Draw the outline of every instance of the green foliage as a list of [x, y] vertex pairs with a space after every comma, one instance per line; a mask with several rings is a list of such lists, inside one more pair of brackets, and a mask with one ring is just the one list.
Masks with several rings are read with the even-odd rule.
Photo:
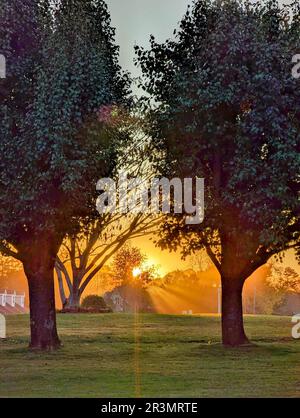
[[107, 309], [107, 306], [103, 298], [97, 295], [89, 295], [84, 298], [81, 304], [81, 307], [87, 309], [95, 309], [93, 310], [100, 309]]
[[[234, 0], [230, 1], [196, 0], [181, 22], [175, 39], [159, 45], [152, 36], [150, 51], [136, 48], [145, 77], [144, 90], [155, 98], [157, 104], [149, 110], [149, 126], [158, 150], [165, 154], [164, 164], [159, 163], [160, 170], [167, 175], [183, 177], [205, 177], [205, 222], [198, 227], [186, 226], [182, 216], [170, 217], [162, 227], [160, 245], [174, 250], [181, 245], [184, 255], [204, 247], [213, 250], [213, 260], [220, 270], [231, 274], [247, 276], [271, 256], [293, 246], [299, 251], [300, 238], [299, 221], [299, 202], [300, 146], [299, 135], [300, 95], [299, 82], [291, 76], [291, 58], [298, 50], [300, 28], [299, 8], [295, 2], [291, 7], [280, 8], [277, 1], [240, 2]], [[229, 257], [240, 261], [233, 265]]]
[[115, 168], [118, 150], [124, 138], [97, 117], [99, 109], [108, 105], [128, 106], [128, 77], [123, 75], [118, 64], [118, 49], [114, 42], [114, 31], [110, 25], [110, 19], [105, 1], [70, 0], [61, 2], [53, 2], [34, 0], [13, 0], [9, 2], [1, 0], [0, 21], [0, 52], [7, 57], [7, 78], [0, 81], [0, 145], [2, 150], [0, 158], [0, 239], [16, 246], [34, 234], [47, 230], [54, 230], [63, 236], [78, 226], [78, 219], [86, 220], [95, 214], [95, 186], [98, 179], [111, 173]]

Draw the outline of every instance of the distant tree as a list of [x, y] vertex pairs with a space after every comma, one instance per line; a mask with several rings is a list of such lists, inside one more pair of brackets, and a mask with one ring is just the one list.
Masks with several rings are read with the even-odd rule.
[[[123, 248], [118, 251], [113, 260], [112, 265], [112, 271], [114, 278], [117, 283], [123, 284], [127, 282], [131, 282], [134, 277], [134, 268], [138, 273], [138, 269], [141, 271], [142, 264], [146, 261], [146, 257], [141, 251], [138, 247], [133, 247], [129, 245], [125, 245]], [[140, 274], [136, 275], [139, 276]]]
[[205, 250], [199, 250], [201, 251], [197, 251], [190, 256], [190, 262], [191, 268], [195, 270], [196, 271], [200, 271], [200, 272], [208, 270], [212, 264], [212, 263]]
[[198, 273], [200, 272], [192, 269], [186, 270], [178, 270], [169, 272], [159, 280], [156, 280], [154, 284], [164, 287], [167, 286], [174, 286], [190, 288], [194, 288], [199, 285], [201, 285], [201, 277]]
[[[285, 267], [272, 261], [273, 262], [267, 264], [268, 269], [266, 274], [262, 275], [261, 280], [255, 285], [255, 298], [256, 312], [263, 314], [273, 314], [278, 313], [278, 310], [281, 309], [292, 293], [299, 293], [300, 287], [300, 279], [297, 273], [290, 267]], [[248, 293], [248, 301], [251, 306], [253, 306], [253, 292]]]
[[128, 77], [121, 74], [118, 62], [118, 48], [114, 42], [114, 31], [111, 27], [109, 15], [105, 1], [99, 0], [69, 0], [65, 1], [35, 0], [1, 0], [0, 15], [0, 51], [7, 59], [7, 78], [0, 81], [1, 104], [0, 109], [0, 139], [2, 152], [0, 158], [0, 240], [3, 253], [15, 257], [23, 263], [29, 286], [30, 304], [31, 349], [56, 349], [60, 344], [56, 327], [54, 288], [54, 267], [58, 251], [65, 236], [84, 226], [89, 219], [95, 216], [96, 183], [99, 178], [109, 176], [115, 168], [120, 141], [124, 139], [122, 135], [111, 135], [112, 127], [107, 128], [107, 123], [99, 117], [107, 107], [128, 105]]
[[224, 345], [237, 346], [249, 343], [243, 324], [242, 289], [247, 278], [274, 255], [293, 247], [300, 256], [299, 188], [300, 148], [299, 134], [300, 96], [299, 83], [291, 76], [292, 56], [299, 50], [300, 20], [300, 5], [295, 2], [289, 7], [281, 8], [276, 1], [230, 1], [196, 0], [182, 20], [175, 39], [159, 44], [152, 35], [150, 52], [137, 47], [138, 62], [145, 76], [144, 88], [148, 94], [149, 130], [157, 147], [157, 162], [162, 173], [171, 177], [205, 177], [205, 221], [200, 225], [186, 225], [184, 215], [169, 216], [162, 225], [160, 246], [171, 249], [181, 248], [184, 256], [204, 248], [220, 273], [222, 281], [222, 332]]
[[149, 234], [153, 231], [154, 220], [150, 215], [137, 214], [131, 217], [123, 215], [109, 215], [107, 216], [101, 216], [100, 219], [90, 224], [88, 229], [83, 233], [78, 234], [74, 236], [70, 236], [65, 240], [57, 257], [55, 268], [58, 280], [61, 300], [63, 308], [70, 309], [74, 311], [80, 307], [80, 300], [88, 285], [96, 278], [98, 273], [104, 268], [118, 251], [125, 245], [128, 240]]
[[16, 259], [15, 258], [0, 254], [0, 289], [12, 273], [20, 271], [22, 268], [22, 264]]
[[158, 266], [154, 265], [150, 265], [152, 266], [142, 266], [142, 270], [140, 275], [136, 278], [136, 283], [145, 289], [152, 285], [159, 277], [158, 270]]
[[278, 291], [293, 291], [299, 293], [300, 291], [300, 278], [296, 271], [290, 267], [284, 267], [273, 264], [267, 277], [268, 282], [271, 287]]
[[136, 247], [126, 244], [117, 252], [113, 259], [111, 267], [111, 271], [116, 284], [116, 286], [128, 285], [146, 287], [153, 281], [157, 274], [155, 266], [147, 266], [147, 256], [143, 254], [140, 248]]

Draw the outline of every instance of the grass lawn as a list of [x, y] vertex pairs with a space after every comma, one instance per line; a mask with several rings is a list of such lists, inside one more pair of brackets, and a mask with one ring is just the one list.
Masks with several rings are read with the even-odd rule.
[[123, 314], [107, 314], [103, 315], [58, 315], [59, 332], [64, 344], [62, 349], [55, 353], [37, 354], [27, 351], [29, 316], [7, 316], [8, 339], [0, 342], [0, 397], [154, 397], [257, 397], [268, 396], [296, 397], [300, 396], [300, 340], [291, 339], [291, 323], [288, 317], [246, 316], [246, 331], [256, 346], [240, 349], [224, 349], [220, 344], [219, 318], [215, 316], [183, 316], [142, 314], [138, 316]]

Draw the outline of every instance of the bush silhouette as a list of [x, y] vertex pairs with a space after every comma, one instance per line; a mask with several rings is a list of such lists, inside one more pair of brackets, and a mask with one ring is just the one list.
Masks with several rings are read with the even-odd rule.
[[82, 302], [81, 307], [85, 309], [100, 310], [108, 309], [108, 308], [104, 300], [101, 296], [95, 295], [89, 295], [84, 298]]

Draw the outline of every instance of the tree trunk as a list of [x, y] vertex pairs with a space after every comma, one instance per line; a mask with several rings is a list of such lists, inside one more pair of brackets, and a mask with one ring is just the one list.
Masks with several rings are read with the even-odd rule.
[[79, 310], [80, 306], [80, 299], [81, 295], [79, 290], [75, 288], [72, 288], [72, 290], [64, 306], [64, 310], [65, 309], [71, 310], [75, 312]]
[[63, 281], [62, 273], [59, 267], [55, 267], [56, 274], [57, 274], [59, 289], [62, 306], [63, 309], [66, 306], [67, 300], [65, 293]]
[[234, 347], [249, 344], [249, 341], [245, 334], [243, 322], [242, 290], [245, 280], [240, 278], [230, 278], [222, 276], [222, 337], [223, 345]]
[[[80, 301], [82, 293], [80, 286], [82, 280], [82, 276], [80, 272], [78, 273], [73, 270], [72, 275], [72, 280], [70, 277], [68, 272], [65, 267], [63, 263], [56, 263], [55, 270], [56, 270], [58, 281], [63, 311], [67, 312], [69, 311], [78, 312], [80, 308]], [[70, 296], [66, 297], [64, 286], [64, 280], [68, 287], [69, 295]]]
[[30, 245], [30, 250], [26, 254], [23, 261], [24, 269], [28, 282], [29, 287], [30, 309], [30, 323], [31, 333], [30, 348], [36, 350], [56, 350], [60, 345], [60, 341], [58, 337], [56, 323], [55, 299], [54, 288], [54, 269], [56, 254], [58, 248], [56, 244], [51, 242], [51, 238], [49, 237], [39, 237], [34, 241], [26, 245]]

